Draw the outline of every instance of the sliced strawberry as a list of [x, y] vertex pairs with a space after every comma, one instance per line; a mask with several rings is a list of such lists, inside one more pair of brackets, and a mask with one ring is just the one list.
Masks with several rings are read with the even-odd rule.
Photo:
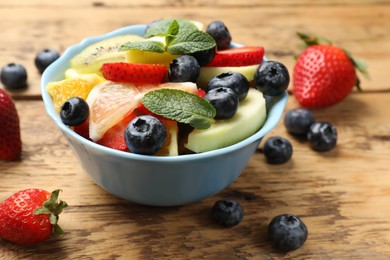
[[110, 80], [116, 82], [121, 82], [137, 84], [157, 84], [162, 83], [167, 72], [168, 67], [164, 65], [154, 64], [147, 64], [119, 62], [112, 63], [104, 63], [100, 69], [105, 79]]
[[89, 118], [82, 123], [82, 124], [78, 126], [74, 126], [73, 128], [74, 132], [75, 132], [81, 136], [87, 139], [91, 139], [89, 137]]
[[133, 113], [128, 114], [119, 122], [108, 130], [107, 131], [103, 136], [97, 143], [104, 146], [114, 149], [124, 151], [128, 151], [128, 148], [124, 138], [124, 135], [126, 128], [130, 122], [130, 121], [134, 119], [137, 115], [135, 112], [131, 112]]
[[217, 51], [215, 57], [210, 63], [205, 66], [209, 67], [236, 67], [253, 65], [261, 63], [263, 59], [264, 53], [264, 48], [262, 47], [248, 46], [242, 47], [232, 48], [225, 50]]

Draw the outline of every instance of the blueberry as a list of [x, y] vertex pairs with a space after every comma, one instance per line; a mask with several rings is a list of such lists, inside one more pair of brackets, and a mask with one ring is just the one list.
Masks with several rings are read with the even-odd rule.
[[327, 122], [324, 122], [320, 121], [322, 122], [317, 122], [311, 125], [307, 134], [307, 138], [312, 148], [317, 151], [321, 152], [325, 152], [331, 150], [336, 146], [337, 140], [337, 132], [336, 127], [331, 124]]
[[289, 73], [286, 67], [281, 63], [274, 61], [263, 61], [259, 66], [256, 71], [254, 77], [255, 84], [257, 89], [265, 94], [263, 95], [277, 96], [283, 93], [288, 87], [290, 80]]
[[7, 89], [12, 90], [16, 90], [21, 89], [27, 87], [27, 72], [24, 66], [20, 64], [10, 63], [3, 67], [2, 66], [0, 78], [1, 76], [1, 81]]
[[72, 126], [77, 126], [82, 124], [89, 116], [89, 107], [86, 101], [83, 99], [79, 97], [71, 97], [61, 106], [60, 113], [60, 117], [62, 121], [65, 125]]
[[221, 199], [223, 200], [219, 200], [213, 205], [212, 210], [212, 216], [218, 224], [228, 227], [234, 226], [238, 224], [242, 221], [244, 214], [244, 212], [241, 206], [238, 201], [231, 199]]
[[170, 64], [168, 71], [168, 77], [171, 82], [196, 82], [199, 76], [200, 72], [200, 68], [199, 64], [196, 59], [192, 56], [188, 55], [183, 55], [174, 59]]
[[304, 135], [306, 136], [309, 129], [312, 124], [315, 123], [315, 116], [310, 110], [302, 108], [298, 108], [300, 109], [292, 109], [288, 110], [285, 114], [284, 120], [284, 124], [286, 128], [291, 134], [298, 135]]
[[60, 57], [60, 55], [56, 50], [52, 49], [48, 48], [50, 49], [44, 49], [37, 53], [36, 57], [35, 58], [35, 64], [40, 73], [42, 74], [47, 67]]
[[167, 137], [167, 131], [164, 125], [160, 120], [153, 116], [147, 115], [142, 115], [144, 116], [139, 116], [133, 119], [126, 128], [125, 133], [125, 141], [129, 149], [134, 153], [148, 155], [152, 155], [159, 151], [164, 144]]
[[207, 26], [206, 31], [209, 34], [213, 37], [216, 42], [217, 46], [217, 49], [220, 50], [228, 49], [230, 46], [232, 39], [231, 35], [228, 29], [222, 21], [213, 21]]
[[268, 138], [264, 145], [263, 149], [264, 155], [268, 163], [273, 164], [281, 164], [286, 162], [290, 160], [292, 156], [293, 150], [292, 146], [289, 140], [285, 138], [277, 136], [273, 136], [273, 137]]
[[297, 217], [290, 214], [283, 214], [275, 217], [271, 221], [268, 226], [268, 232], [269, 238], [274, 247], [279, 250], [285, 252], [291, 251], [299, 248], [303, 245], [306, 240], [308, 235], [308, 231], [306, 225]]
[[225, 87], [230, 88], [235, 91], [239, 99], [239, 101], [242, 101], [247, 96], [249, 89], [249, 83], [246, 77], [240, 73], [236, 72], [226, 72], [212, 78], [208, 83], [206, 91], [210, 91], [212, 89], [221, 87]]
[[212, 61], [216, 54], [216, 47], [209, 49], [192, 53], [190, 55], [194, 57], [195, 57], [198, 62], [200, 66], [202, 66], [206, 65]]
[[218, 88], [212, 89], [206, 93], [205, 98], [206, 99], [211, 103], [216, 110], [216, 114], [215, 119], [227, 119], [232, 117], [236, 113], [238, 108], [239, 102], [237, 95], [232, 89], [224, 87], [220, 87]]

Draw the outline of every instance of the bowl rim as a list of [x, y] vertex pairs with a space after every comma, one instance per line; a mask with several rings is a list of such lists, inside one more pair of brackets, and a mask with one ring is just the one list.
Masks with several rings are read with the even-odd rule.
[[[118, 157], [129, 159], [158, 162], [183, 162], [218, 156], [233, 152], [261, 139], [275, 127], [279, 122], [288, 99], [288, 95], [287, 91], [276, 97], [272, 105], [268, 110], [266, 119], [263, 125], [258, 131], [242, 141], [226, 147], [200, 153], [180, 155], [176, 156], [157, 156], [143, 155], [117, 150], [100, 145], [81, 136], [76, 133], [63, 123], [55, 109], [51, 98], [46, 89], [47, 83], [54, 81], [52, 75], [56, 75], [64, 64], [69, 63], [70, 59], [84, 48], [93, 43], [112, 37], [125, 34], [136, 34], [142, 36], [139, 32], [144, 32], [146, 24], [137, 24], [123, 27], [101, 35], [88, 37], [78, 43], [67, 48], [62, 55], [45, 70], [42, 76], [40, 89], [46, 112], [63, 133], [65, 133], [75, 139], [82, 144], [90, 147], [102, 153], [106, 153]], [[64, 75], [57, 80], [64, 79]]]

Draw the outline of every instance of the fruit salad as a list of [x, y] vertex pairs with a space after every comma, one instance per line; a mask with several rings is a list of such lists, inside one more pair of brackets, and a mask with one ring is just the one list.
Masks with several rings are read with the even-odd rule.
[[258, 131], [266, 121], [266, 104], [264, 95], [277, 96], [285, 91], [289, 83], [289, 75], [284, 65], [275, 61], [264, 61], [264, 48], [260, 46], [240, 46], [232, 43], [232, 38], [228, 29], [221, 20], [212, 22], [204, 29], [202, 23], [177, 19], [161, 19], [152, 22], [146, 26], [144, 36], [134, 35], [120, 35], [91, 44], [72, 58], [63, 80], [49, 83], [46, 87], [63, 122], [81, 136], [101, 145], [121, 151], [147, 155], [170, 156], [205, 152], [229, 146], [241, 141]]

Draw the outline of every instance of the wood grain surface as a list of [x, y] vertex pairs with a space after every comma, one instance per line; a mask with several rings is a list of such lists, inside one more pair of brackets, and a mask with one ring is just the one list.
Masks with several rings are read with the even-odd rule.
[[[0, 259], [291, 259], [390, 259], [390, 172], [389, 168], [390, 140], [390, 118], [388, 110], [390, 101], [390, 84], [388, 78], [390, 63], [390, 3], [386, 1], [329, 1], [281, 0], [275, 1], [245, 0], [205, 1], [201, 0], [185, 1], [88, 1], [0, 0], [0, 65], [18, 61], [26, 66], [29, 74], [29, 87], [24, 91], [12, 92], [20, 117], [23, 147], [22, 160], [15, 162], [0, 161], [0, 201], [21, 189], [35, 187], [51, 190], [62, 188], [61, 196], [70, 206], [63, 212], [60, 221], [66, 235], [35, 246], [22, 247], [0, 240]], [[40, 76], [33, 64], [34, 55], [42, 48], [51, 47], [63, 52], [67, 46], [77, 43], [86, 37], [105, 33], [125, 25], [145, 23], [160, 17], [178, 17], [200, 21], [206, 24], [215, 19], [223, 20], [229, 27], [235, 41], [250, 45], [264, 45], [268, 58], [283, 61], [292, 71], [295, 55], [302, 50], [295, 32], [300, 31], [326, 36], [368, 63], [371, 80], [363, 80], [364, 93], [354, 92], [343, 102], [333, 107], [314, 111], [317, 119], [329, 121], [337, 127], [339, 138], [337, 148], [327, 153], [315, 153], [306, 142], [289, 135], [281, 122], [268, 136], [278, 135], [288, 138], [293, 144], [294, 152], [292, 160], [282, 165], [270, 165], [266, 163], [260, 148], [236, 182], [216, 195], [200, 202], [178, 207], [149, 207], [135, 204], [116, 198], [99, 187], [84, 173], [61, 133], [45, 112], [40, 96]], [[308, 227], [309, 237], [302, 248], [286, 254], [279, 253], [271, 247], [267, 237], [267, 226], [274, 215], [288, 213], [299, 215]], [[244, 208], [245, 216], [240, 224], [231, 228], [221, 228], [211, 219], [210, 210], [216, 200], [229, 197], [237, 199]], [[286, 109], [300, 107], [291, 94]]]

